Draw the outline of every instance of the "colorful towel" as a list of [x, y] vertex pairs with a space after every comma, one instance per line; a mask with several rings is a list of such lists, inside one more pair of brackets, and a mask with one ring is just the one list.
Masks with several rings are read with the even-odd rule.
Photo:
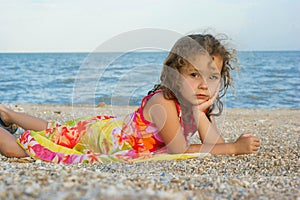
[[159, 148], [155, 145], [159, 139], [155, 138], [155, 134], [146, 134], [141, 137], [137, 135], [141, 132], [128, 134], [128, 130], [124, 133], [124, 118], [116, 118], [112, 116], [95, 116], [97, 117], [72, 120], [63, 125], [55, 122], [52, 122], [46, 130], [38, 132], [27, 130], [16, 140], [19, 144], [26, 152], [29, 156], [33, 158], [55, 163], [73, 164], [82, 163], [105, 162], [124, 162], [131, 163], [148, 161], [167, 160], [176, 160], [201, 157], [209, 155], [209, 154], [198, 153], [190, 154], [166, 154], [166, 147]]

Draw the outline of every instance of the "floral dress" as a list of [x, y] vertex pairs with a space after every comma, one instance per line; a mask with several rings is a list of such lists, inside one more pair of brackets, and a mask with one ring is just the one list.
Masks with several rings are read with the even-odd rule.
[[[106, 116], [97, 116], [90, 118], [83, 118], [69, 121], [62, 125], [56, 122], [51, 122], [46, 130], [38, 132], [27, 130], [17, 139], [18, 144], [25, 150], [27, 154], [33, 158], [51, 162], [68, 164], [100, 162], [111, 162], [115, 161], [132, 163], [136, 162], [152, 160], [161, 160], [184, 159], [188, 158], [199, 157], [199, 154], [182, 154], [172, 155], [166, 153], [166, 147], [162, 139], [156, 126], [152, 123], [146, 120], [143, 115], [143, 108], [146, 102], [160, 90], [143, 98], [141, 106], [132, 113], [124, 117]], [[177, 108], [179, 120], [181, 121], [181, 112], [179, 104], [175, 103]], [[187, 140], [193, 134], [192, 130], [185, 134]]]

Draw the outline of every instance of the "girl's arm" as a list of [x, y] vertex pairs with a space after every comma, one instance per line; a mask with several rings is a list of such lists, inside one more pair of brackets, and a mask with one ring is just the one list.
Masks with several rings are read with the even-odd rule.
[[211, 121], [206, 117], [205, 110], [206, 110], [211, 106], [212, 106], [214, 102], [218, 95], [220, 85], [218, 85], [213, 96], [208, 101], [204, 102], [199, 105], [193, 106], [192, 111], [193, 111], [193, 115], [196, 123], [200, 139], [201, 139], [202, 143], [211, 144], [215, 144], [224, 143], [224, 139], [221, 136], [216, 126], [215, 120], [213, 116], [210, 117]]
[[228, 155], [237, 154], [244, 154], [257, 153], [260, 145], [260, 140], [251, 133], [241, 135], [235, 142], [231, 143], [225, 143], [224, 140], [219, 133], [214, 118], [212, 117], [210, 122], [209, 120], [204, 112], [208, 107], [212, 105], [213, 102], [216, 97], [216, 93], [213, 98], [202, 104], [193, 108], [194, 117], [198, 127], [199, 136], [203, 144], [193, 144], [189, 146], [186, 152], [208, 152], [212, 154], [230, 154]]
[[235, 142], [228, 143], [210, 144], [194, 144], [190, 145], [185, 153], [192, 153], [196, 152], [211, 153], [212, 155], [219, 154], [228, 155], [249, 154], [253, 154], [258, 152], [260, 144], [260, 141], [258, 137], [254, 137], [252, 133], [242, 134]]
[[212, 116], [210, 122], [209, 120], [204, 112], [197, 112], [196, 116], [194, 116], [196, 122], [199, 135], [200, 138], [203, 144], [215, 144], [224, 143], [224, 140], [220, 134], [216, 126], [215, 120]]
[[236, 142], [231, 143], [209, 144], [196, 144], [188, 145], [185, 139], [181, 125], [178, 119], [178, 115], [174, 101], [170, 100], [166, 100], [160, 92], [149, 99], [145, 106], [143, 110], [144, 117], [149, 121], [154, 122], [160, 132], [160, 136], [166, 145], [169, 153], [189, 153], [204, 152], [214, 154], [234, 154], [255, 153], [258, 151], [259, 145], [259, 139], [255, 137], [251, 134], [246, 134], [239, 137]]
[[187, 150], [188, 146], [186, 142], [184, 137], [183, 130], [179, 121], [177, 110], [174, 101], [165, 99], [162, 93], [157, 93], [150, 98], [146, 104], [143, 109], [143, 114], [145, 119], [154, 123], [159, 130], [162, 139], [166, 145], [169, 153], [183, 153]]
[[213, 102], [216, 96], [214, 94], [214, 97], [206, 102], [200, 105], [193, 108], [193, 112], [196, 123], [198, 127], [199, 136], [203, 144], [193, 144], [189, 146], [186, 152], [192, 153], [193, 152], [205, 152], [213, 154], [230, 154], [228, 155], [237, 154], [246, 154], [257, 153], [260, 145], [260, 140], [251, 133], [241, 135], [235, 142], [229, 143], [224, 143], [224, 139], [221, 136], [216, 126], [214, 118], [211, 118], [211, 123], [204, 112]]

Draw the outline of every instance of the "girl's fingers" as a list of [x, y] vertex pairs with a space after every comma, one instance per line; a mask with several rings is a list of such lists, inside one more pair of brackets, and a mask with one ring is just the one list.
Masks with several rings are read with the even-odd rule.
[[259, 146], [260, 145], [260, 141], [259, 138], [255, 138], [254, 140], [255, 144]]
[[246, 133], [241, 136], [243, 137], [250, 137], [254, 135], [251, 133]]
[[252, 150], [256, 152], [260, 149], [258, 148], [253, 148]]
[[210, 99], [206, 101], [197, 106], [197, 109], [200, 110], [205, 110], [210, 107], [213, 103], [212, 99]]

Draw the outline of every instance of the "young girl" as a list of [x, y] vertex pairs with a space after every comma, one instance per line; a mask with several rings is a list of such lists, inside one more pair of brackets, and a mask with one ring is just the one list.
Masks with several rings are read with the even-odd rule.
[[[241, 135], [235, 142], [226, 143], [218, 132], [213, 115], [220, 115], [223, 107], [220, 98], [224, 96], [231, 81], [230, 70], [233, 69], [230, 63], [235, 60], [234, 55], [227, 50], [218, 40], [211, 35], [204, 35], [196, 34], [186, 36], [178, 40], [171, 50], [164, 63], [159, 84], [154, 87], [143, 99], [139, 108], [132, 113], [124, 117], [106, 116], [98, 116], [90, 118], [72, 120], [63, 125], [55, 122], [51, 122], [11, 110], [0, 104], [0, 114], [2, 125], [0, 129], [0, 154], [9, 157], [24, 157], [28, 156], [46, 161], [58, 163], [74, 163], [113, 160], [133, 162], [141, 158], [149, 158], [167, 153], [184, 156], [190, 153], [232, 154], [244, 154], [257, 153], [259, 146], [259, 139], [250, 133]], [[14, 123], [26, 130], [17, 140], [8, 130]], [[190, 144], [190, 137], [197, 131], [200, 138], [199, 144]], [[214, 113], [216, 109], [219, 113]]]

